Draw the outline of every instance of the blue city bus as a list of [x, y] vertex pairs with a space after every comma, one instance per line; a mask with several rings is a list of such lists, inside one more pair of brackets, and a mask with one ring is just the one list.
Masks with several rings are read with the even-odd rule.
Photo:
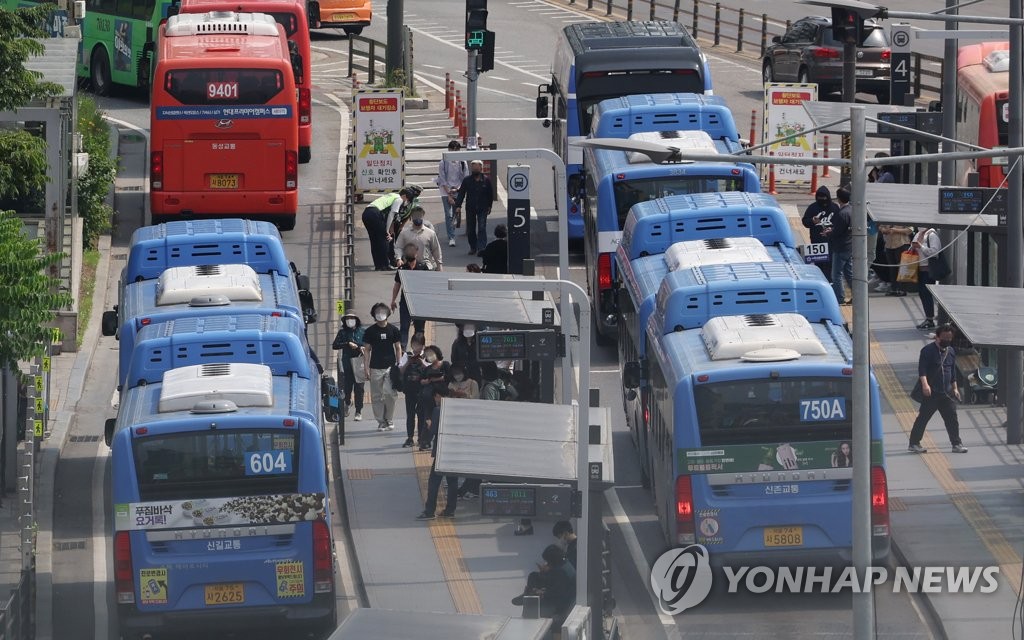
[[715, 140], [741, 141], [733, 116], [724, 99], [718, 96], [698, 93], [659, 93], [655, 94], [630, 95], [604, 100], [595, 105], [590, 134], [590, 138], [627, 138], [636, 133], [668, 131], [702, 130]]
[[117, 335], [120, 342], [118, 388], [124, 385], [138, 334], [146, 325], [180, 318], [240, 314], [279, 315], [292, 317], [303, 323], [304, 316], [294, 282], [290, 275], [258, 274], [247, 264], [176, 267], [165, 270], [156, 280], [145, 280], [128, 284], [113, 323], [104, 323], [103, 335]]
[[[597, 324], [599, 339], [607, 341], [616, 335], [613, 285], [615, 278], [613, 259], [631, 208], [647, 201], [691, 194], [734, 191], [760, 192], [760, 181], [756, 170], [749, 163], [677, 163], [655, 164], [642, 154], [610, 149], [586, 148], [585, 156], [586, 197], [584, 201], [585, 238], [584, 248], [589, 290]], [[740, 148], [738, 143], [713, 139], [698, 130], [645, 134], [634, 134], [631, 138], [677, 134], [676, 146], [702, 147], [704, 152], [732, 153]], [[719, 231], [713, 237], [736, 235]]]
[[664, 253], [678, 241], [748, 236], [757, 238], [766, 245], [781, 244], [795, 248], [795, 238], [787, 217], [776, 199], [768, 194], [736, 192], [720, 192], [673, 196], [639, 203], [633, 206], [625, 222], [617, 251], [617, 262], [626, 262], [644, 256]]
[[130, 639], [162, 634], [180, 638], [187, 634], [277, 628], [286, 634], [327, 633], [336, 627], [336, 590], [326, 447], [322, 433], [319, 380], [292, 374], [274, 376], [269, 366], [249, 363], [209, 363], [167, 370], [159, 382], [135, 387], [123, 393], [117, 419], [108, 421], [104, 435], [111, 448], [111, 497], [113, 516], [114, 584], [121, 635]]
[[622, 365], [629, 389], [639, 388], [639, 370], [647, 367], [650, 436], [640, 454], [648, 468], [663, 532], [671, 545], [703, 544], [717, 561], [764, 563], [792, 558], [850, 561], [852, 542], [852, 456], [871, 455], [871, 472], [873, 552], [875, 561], [884, 561], [890, 548], [887, 486], [882, 446], [882, 423], [878, 386], [872, 374], [870, 385], [871, 452], [852, 451], [852, 340], [845, 328], [826, 320], [813, 324], [799, 314], [753, 314], [712, 318], [700, 328], [662, 334], [661, 318], [653, 317], [648, 322], [648, 356], [643, 363], [632, 362]]
[[[707, 58], [685, 28], [680, 23], [663, 21], [606, 22], [575, 23], [565, 27], [557, 45], [550, 83], [538, 86], [537, 117], [552, 127], [552, 148], [564, 161], [569, 182], [577, 183], [583, 164], [581, 149], [572, 144], [588, 136], [597, 104], [604, 100], [624, 96], [667, 92], [712, 93], [711, 73]], [[584, 226], [579, 209], [573, 200], [579, 188], [570, 188], [563, 202], [557, 202], [562, 196], [556, 195], [556, 204], [568, 218], [569, 238], [577, 240], [584, 238]], [[549, 94], [553, 104], [549, 107]]]
[[239, 219], [202, 219], [177, 221], [138, 228], [133, 232], [126, 264], [122, 271], [118, 287], [118, 302], [113, 311], [104, 313], [104, 324], [116, 324], [118, 308], [122, 300], [125, 286], [130, 283], [158, 278], [167, 268], [219, 264], [246, 264], [258, 273], [294, 274], [299, 297], [308, 322], [315, 321], [316, 314], [307, 276], [301, 275], [295, 265], [287, 259], [280, 234], [276, 226], [270, 222]]

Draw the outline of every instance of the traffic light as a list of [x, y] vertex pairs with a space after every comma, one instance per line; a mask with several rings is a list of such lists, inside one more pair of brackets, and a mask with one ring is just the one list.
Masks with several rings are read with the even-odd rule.
[[864, 18], [856, 10], [839, 7], [832, 7], [832, 27], [834, 36], [837, 41], [847, 43], [860, 44], [863, 37]]
[[483, 47], [479, 50], [478, 61], [478, 71], [482, 72], [489, 71], [494, 69], [495, 44], [495, 35], [494, 31], [484, 30]]
[[487, 23], [487, 0], [466, 0], [466, 42], [465, 47], [467, 50], [483, 48]]

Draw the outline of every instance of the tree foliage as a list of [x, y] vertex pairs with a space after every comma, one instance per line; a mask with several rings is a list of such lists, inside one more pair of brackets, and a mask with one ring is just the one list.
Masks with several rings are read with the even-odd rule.
[[46, 144], [44, 140], [26, 131], [0, 131], [0, 208], [12, 208], [22, 213], [40, 213], [44, 210], [45, 188], [48, 179], [47, 172]]
[[50, 13], [57, 8], [54, 4], [46, 4], [14, 11], [0, 10], [0, 111], [10, 111], [26, 105], [35, 100], [57, 95], [62, 91], [60, 85], [45, 81], [41, 73], [26, 69], [24, 64], [32, 56], [41, 55], [45, 50], [44, 44], [32, 38], [48, 37], [42, 26]]
[[0, 211], [0, 255], [5, 256], [0, 263], [0, 337], [0, 364], [16, 371], [18, 362], [43, 354], [52, 337], [52, 329], [45, 326], [53, 321], [56, 309], [68, 307], [72, 302], [69, 294], [58, 290], [59, 281], [47, 275], [47, 268], [61, 261], [62, 254], [47, 254], [41, 241], [28, 236], [20, 219], [12, 211]]
[[105, 200], [116, 176], [116, 160], [110, 157], [110, 130], [103, 118], [103, 114], [93, 99], [81, 96], [78, 100], [78, 131], [83, 137], [83, 151], [89, 154], [89, 163], [87, 172], [78, 178], [78, 211], [83, 220], [83, 242], [86, 249], [94, 248], [99, 236], [110, 230], [112, 210]]

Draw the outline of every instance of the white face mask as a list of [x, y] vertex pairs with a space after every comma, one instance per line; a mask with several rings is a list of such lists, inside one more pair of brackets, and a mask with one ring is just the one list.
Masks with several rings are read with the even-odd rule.
[[374, 317], [378, 322], [382, 322], [387, 320], [388, 316], [388, 314], [384, 313], [377, 313]]
[[431, 364], [437, 361], [437, 358], [435, 354], [431, 353], [426, 355], [424, 359], [425, 359], [426, 362]]
[[469, 328], [465, 328], [467, 329], [463, 329], [463, 336], [467, 338], [472, 338], [475, 334], [475, 329]]
[[459, 382], [463, 381], [465, 376], [462, 374], [455, 374], [452, 378], [457, 382]]
[[356, 324], [356, 320], [354, 319], [346, 319], [345, 321], [345, 325], [349, 328], [355, 328]]

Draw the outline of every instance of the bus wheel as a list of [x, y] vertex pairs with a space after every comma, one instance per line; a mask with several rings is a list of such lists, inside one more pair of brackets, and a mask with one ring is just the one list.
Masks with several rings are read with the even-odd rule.
[[359, 26], [360, 27], [345, 27], [344, 30], [347, 35], [359, 35], [363, 32], [363, 27]]
[[280, 231], [290, 231], [294, 230], [296, 223], [296, 216], [287, 216], [280, 220], [277, 224]]
[[108, 96], [112, 83], [111, 78], [109, 62], [106, 53], [102, 47], [96, 47], [93, 51], [90, 63], [90, 76], [93, 93], [99, 96]]
[[311, 159], [311, 148], [307, 146], [304, 147], [300, 146], [298, 156], [299, 163], [302, 164], [309, 163]]

